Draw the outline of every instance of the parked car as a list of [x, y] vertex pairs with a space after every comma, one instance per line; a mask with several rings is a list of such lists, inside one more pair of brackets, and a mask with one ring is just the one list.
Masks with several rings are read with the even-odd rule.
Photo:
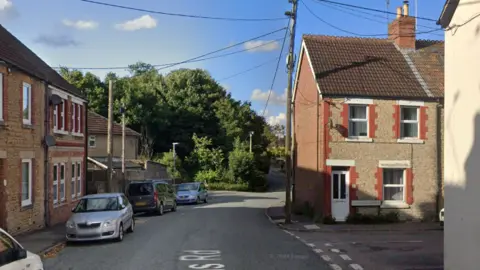
[[165, 210], [176, 211], [177, 209], [177, 202], [176, 202], [174, 189], [172, 185], [164, 181], [150, 180], [146, 180], [144, 181], [137, 181], [129, 183], [127, 190], [127, 195], [130, 202], [132, 204], [134, 213], [143, 212], [154, 212], [159, 215], [163, 215]]
[[440, 224], [443, 228], [444, 224], [444, 209], [443, 207], [439, 214], [439, 218]]
[[207, 203], [208, 201], [208, 191], [205, 184], [197, 182], [192, 182], [194, 183], [186, 183], [178, 184], [176, 189], [177, 191], [177, 197], [176, 199], [178, 203], [196, 203], [198, 204], [202, 202]]
[[32, 269], [33, 270], [43, 270], [43, 264], [40, 256], [30, 252], [23, 248], [21, 244], [5, 231], [0, 228], [0, 270]]
[[85, 196], [81, 198], [76, 206], [72, 210], [73, 214], [66, 223], [66, 237], [67, 241], [84, 241], [114, 239], [118, 241], [123, 241], [125, 231], [132, 233], [134, 231], [135, 223], [132, 207], [125, 195], [120, 193], [106, 193], [104, 194], [94, 194]]

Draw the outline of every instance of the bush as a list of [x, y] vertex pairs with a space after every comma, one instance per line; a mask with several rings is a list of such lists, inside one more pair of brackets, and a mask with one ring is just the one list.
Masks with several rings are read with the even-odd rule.
[[265, 174], [268, 174], [270, 169], [271, 161], [271, 155], [267, 152], [266, 151], [256, 156], [256, 162], [258, 171], [259, 170]]
[[236, 140], [235, 146], [234, 150], [231, 151], [229, 155], [229, 169], [232, 179], [234, 183], [245, 182], [250, 182], [256, 175], [256, 170], [254, 157], [252, 153], [250, 153], [244, 149], [244, 145], [241, 144], [239, 140]]
[[195, 176], [195, 181], [200, 182], [205, 182], [209, 184], [209, 183], [220, 182], [223, 180], [221, 176], [217, 171], [211, 170], [201, 170], [197, 172]]
[[381, 214], [377, 215], [370, 215], [357, 213], [353, 214], [350, 214], [347, 218], [346, 222], [352, 224], [377, 224], [394, 223], [399, 222], [399, 217], [397, 212], [391, 212], [384, 215]]
[[214, 190], [233, 191], [249, 191], [249, 188], [247, 183], [229, 183], [219, 182], [215, 182], [213, 183], [209, 183], [208, 185], [208, 189], [210, 190]]

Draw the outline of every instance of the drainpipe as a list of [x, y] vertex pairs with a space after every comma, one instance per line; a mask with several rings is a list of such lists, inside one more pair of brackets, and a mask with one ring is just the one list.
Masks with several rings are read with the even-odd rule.
[[441, 209], [440, 200], [441, 202], [442, 190], [442, 146], [443, 148], [442, 139], [442, 128], [441, 124], [442, 124], [441, 110], [444, 106], [440, 103], [439, 99], [436, 108], [436, 133], [437, 131], [436, 150], [437, 181], [436, 200], [436, 220], [438, 220], [438, 214]]
[[88, 147], [89, 149], [88, 142], [88, 136], [89, 138], [88, 131], [88, 102], [87, 100], [84, 104], [84, 160], [83, 162], [84, 166], [84, 170], [83, 174], [84, 178], [84, 194], [87, 195], [88, 189], [88, 181], [87, 177], [88, 165]]
[[44, 207], [45, 211], [44, 218], [45, 226], [48, 227], [50, 226], [50, 222], [49, 193], [50, 195], [49, 188], [49, 147], [46, 142], [45, 139], [50, 133], [50, 95], [51, 95], [48, 82], [44, 82], [45, 91], [44, 100], [44, 114], [45, 118], [44, 122], [44, 143], [43, 141], [44, 147]]

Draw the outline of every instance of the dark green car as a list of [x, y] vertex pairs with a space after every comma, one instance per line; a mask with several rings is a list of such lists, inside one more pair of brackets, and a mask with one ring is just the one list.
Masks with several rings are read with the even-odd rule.
[[147, 180], [143, 181], [134, 181], [129, 184], [127, 190], [127, 196], [133, 208], [134, 213], [145, 212], [156, 213], [162, 216], [165, 210], [176, 211], [177, 207], [176, 197], [174, 187], [169, 183], [165, 181]]

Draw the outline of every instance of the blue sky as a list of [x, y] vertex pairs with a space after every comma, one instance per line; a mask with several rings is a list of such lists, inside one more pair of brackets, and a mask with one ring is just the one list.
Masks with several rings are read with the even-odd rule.
[[[96, 67], [123, 67], [139, 61], [155, 64], [161, 64], [185, 60], [286, 26], [288, 20], [255, 22], [219, 21], [166, 16], [102, 6], [75, 0], [0, 0], [0, 23], [35, 52], [51, 66], [63, 66], [83, 68]], [[256, 50], [201, 62], [192, 63], [178, 67], [203, 68], [209, 71], [236, 99], [251, 100], [254, 108], [260, 112], [265, 107], [265, 100], [271, 85], [276, 65], [274, 58], [278, 57], [281, 44], [271, 43], [260, 50]], [[284, 12], [291, 8], [287, 0], [177, 0], [173, 1], [161, 0], [97, 0], [106, 3], [167, 12], [222, 17], [245, 18], [274, 18], [283, 17]], [[385, 14], [368, 11], [351, 10], [309, 0], [303, 0], [306, 5], [325, 21], [347, 31], [365, 35], [387, 34], [387, 18]], [[353, 36], [333, 28], [314, 18], [300, 1], [299, 6], [296, 45], [295, 53], [298, 53], [302, 34], [318, 34], [344, 36]], [[285, 89], [288, 81], [283, 57], [267, 110], [267, 115], [272, 122], [283, 121], [285, 108]], [[444, 0], [418, 0], [418, 17], [437, 19], [444, 4]], [[385, 10], [387, 0], [334, 0], [338, 2]], [[419, 20], [417, 32], [428, 31], [437, 27], [434, 22]], [[443, 39], [443, 35], [441, 31], [432, 34], [422, 34], [417, 38], [428, 39]], [[390, 0], [389, 12], [395, 12], [396, 7], [402, 4], [403, 0]], [[264, 42], [282, 38], [284, 33], [280, 32], [261, 39]], [[226, 80], [221, 80], [269, 61], [261, 67]], [[90, 70], [103, 79], [108, 70]], [[415, 14], [414, 0], [410, 0], [411, 14]], [[113, 70], [120, 75], [126, 74], [123, 70]], [[244, 44], [243, 49], [257, 44]], [[242, 46], [230, 50], [240, 50]], [[390, 21], [395, 16], [390, 15]]]

